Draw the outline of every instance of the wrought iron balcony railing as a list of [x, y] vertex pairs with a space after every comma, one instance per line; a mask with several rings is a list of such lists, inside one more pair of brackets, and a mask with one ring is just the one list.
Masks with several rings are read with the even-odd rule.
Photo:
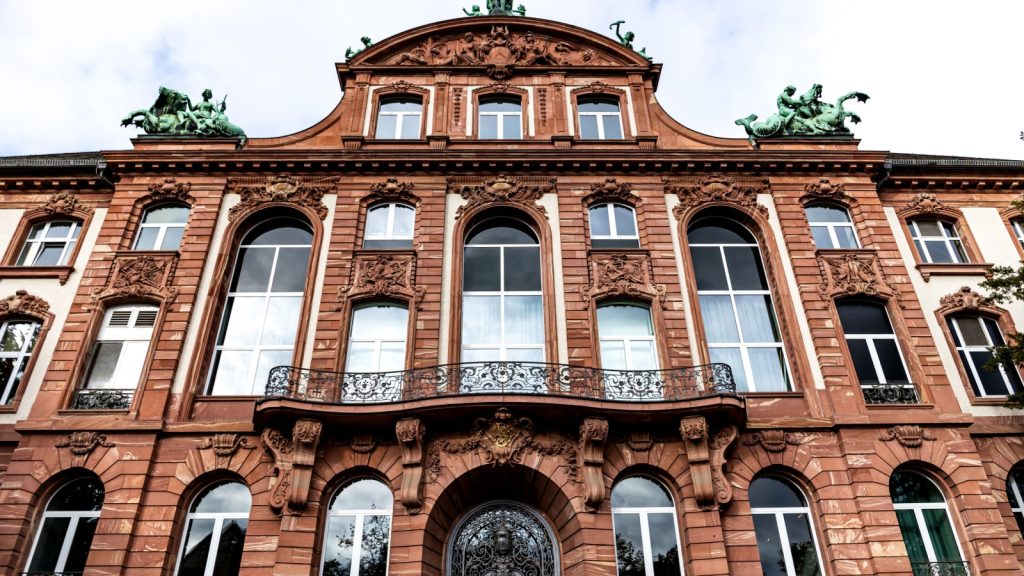
[[911, 565], [914, 576], [970, 576], [969, 562], [958, 562], [948, 561], [946, 562], [912, 562]]
[[914, 384], [905, 382], [899, 383], [882, 383], [874, 382], [872, 383], [862, 383], [861, 385], [866, 403], [870, 405], [896, 405], [919, 404], [920, 400], [917, 390]]
[[82, 576], [84, 572], [22, 572], [20, 576]]
[[130, 408], [135, 389], [79, 389], [75, 396], [72, 408], [78, 410], [126, 410]]
[[373, 373], [353, 373], [331, 372], [281, 366], [271, 369], [265, 395], [269, 399], [278, 398], [302, 400], [332, 404], [354, 404], [385, 403], [472, 394], [533, 394], [619, 401], [668, 401], [687, 400], [723, 394], [735, 394], [736, 387], [730, 366], [721, 364], [661, 370], [639, 371], [608, 370], [567, 365], [521, 362], [499, 361], [455, 364], [395, 372]]

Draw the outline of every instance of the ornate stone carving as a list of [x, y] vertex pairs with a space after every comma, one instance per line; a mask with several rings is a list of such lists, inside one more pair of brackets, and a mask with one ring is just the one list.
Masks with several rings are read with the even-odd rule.
[[[486, 180], [482, 185], [464, 185], [459, 188], [459, 192], [463, 199], [467, 200], [466, 204], [459, 207], [456, 213], [456, 221], [466, 212], [483, 204], [516, 204], [537, 210], [546, 215], [546, 210], [535, 203], [546, 193], [553, 192], [557, 181], [553, 179], [538, 183], [524, 182], [504, 175]], [[452, 187], [455, 181], [450, 179], [448, 186]]]
[[722, 426], [709, 435], [708, 425], [704, 417], [700, 416], [684, 417], [680, 422], [680, 433], [683, 439], [691, 472], [691, 477], [698, 506], [704, 510], [711, 510], [732, 500], [732, 488], [725, 475], [726, 452], [737, 437], [738, 429], [732, 425]]
[[338, 311], [342, 308], [346, 300], [366, 296], [382, 296], [406, 298], [419, 310], [426, 293], [426, 288], [415, 285], [416, 255], [411, 253], [404, 254], [357, 254], [354, 264], [353, 279], [351, 285], [339, 287], [338, 296], [339, 300]]
[[969, 287], [964, 286], [954, 293], [944, 296], [940, 300], [940, 310], [944, 313], [967, 310], [974, 311], [988, 307], [988, 302], [986, 298]]
[[47, 215], [71, 215], [77, 212], [79, 213], [92, 214], [94, 210], [81, 204], [76, 194], [72, 191], [68, 190], [54, 192], [46, 201], [41, 208]]
[[783, 452], [788, 445], [800, 445], [800, 440], [793, 435], [783, 430], [760, 430], [752, 434], [750, 438], [744, 441], [744, 445], [749, 446], [760, 444], [765, 451], [773, 453]]
[[240, 194], [242, 200], [229, 210], [229, 220], [234, 221], [241, 215], [263, 204], [272, 203], [287, 203], [310, 209], [322, 220], [327, 216], [328, 210], [322, 201], [323, 195], [334, 190], [338, 178], [330, 177], [296, 177], [286, 174], [277, 176], [266, 178], [248, 177], [233, 179], [229, 182], [233, 190]]
[[408, 81], [403, 80], [399, 80], [394, 82], [390, 85], [395, 92], [399, 94], [403, 94], [407, 93], [412, 86]]
[[607, 297], [624, 296], [644, 296], [652, 300], [657, 300], [663, 308], [667, 299], [665, 286], [653, 283], [653, 272], [649, 255], [645, 253], [615, 254], [599, 254], [590, 254], [588, 258], [590, 266], [590, 284], [580, 287], [581, 298], [586, 302]]
[[605, 92], [608, 87], [607, 84], [598, 80], [596, 80], [588, 85], [589, 90], [594, 93], [601, 93]]
[[767, 215], [769, 210], [757, 201], [758, 194], [769, 192], [770, 187], [768, 179], [754, 180], [756, 179], [738, 181], [723, 175], [713, 175], [704, 178], [681, 181], [666, 180], [666, 193], [678, 195], [679, 203], [672, 211], [676, 218], [681, 219], [688, 213], [709, 203], [717, 202], [730, 204], [743, 209]]
[[95, 432], [87, 431], [76, 431], [68, 435], [66, 440], [57, 443], [54, 447], [61, 448], [69, 448], [72, 455], [72, 465], [78, 467], [84, 466], [86, 460], [91, 453], [98, 447], [110, 448], [115, 445], [108, 441], [106, 435]]
[[177, 256], [172, 254], [150, 255], [133, 252], [125, 252], [116, 254], [105, 285], [94, 288], [91, 299], [92, 307], [96, 307], [100, 301], [111, 298], [136, 297], [154, 298], [166, 302], [174, 301], [179, 289], [170, 286], [177, 263]]
[[0, 315], [26, 315], [38, 318], [46, 318], [49, 314], [50, 305], [47, 301], [41, 298], [30, 294], [24, 290], [17, 290], [15, 294], [0, 301]]
[[911, 199], [909, 203], [899, 212], [910, 212], [922, 214], [936, 214], [941, 212], [946, 209], [945, 205], [940, 201], [936, 195], [929, 193], [919, 193]]
[[370, 189], [370, 194], [364, 199], [368, 203], [373, 203], [381, 201], [400, 202], [418, 206], [422, 200], [413, 193], [415, 185], [409, 182], [401, 182], [396, 178], [392, 177], [383, 182], [374, 183]]
[[274, 456], [277, 478], [271, 493], [271, 507], [282, 512], [300, 509], [306, 507], [314, 462], [322, 432], [322, 424], [319, 420], [305, 419], [298, 419], [293, 426], [289, 437], [276, 428], [265, 428], [261, 437], [264, 448]]
[[647, 452], [653, 447], [654, 439], [649, 431], [634, 430], [630, 432], [626, 438], [626, 445], [632, 450], [638, 452]]
[[883, 273], [877, 255], [873, 252], [859, 251], [831, 251], [826, 255], [819, 255], [818, 262], [822, 279], [819, 290], [822, 295], [831, 298], [839, 296], [859, 294], [873, 296], [882, 296], [888, 298], [898, 297], [899, 289], [888, 282]]
[[883, 441], [890, 441], [895, 440], [905, 447], [910, 448], [917, 448], [921, 446], [924, 441], [933, 441], [937, 439], [926, 430], [917, 425], [900, 425], [889, 428], [880, 438]]
[[598, 202], [618, 202], [633, 205], [639, 204], [640, 198], [632, 192], [632, 185], [628, 182], [620, 183], [614, 178], [606, 178], [604, 182], [591, 184], [591, 193], [583, 198], [583, 205], [588, 206]]
[[814, 201], [828, 201], [837, 202], [843, 204], [849, 204], [852, 199], [846, 192], [844, 183], [833, 183], [827, 178], [821, 178], [816, 182], [805, 185], [805, 194], [800, 198], [801, 203], [806, 203]]
[[229, 460], [240, 449], [251, 451], [257, 447], [250, 442], [248, 438], [238, 434], [228, 433], [219, 433], [205, 438], [196, 448], [201, 451], [212, 450], [216, 458], [217, 466], [221, 468], [227, 467]]
[[605, 486], [603, 474], [604, 456], [604, 448], [608, 435], [608, 420], [601, 418], [585, 418], [580, 427], [580, 458], [583, 468], [583, 491], [585, 504], [588, 510], [595, 511], [599, 508], [605, 497]]
[[413, 514], [418, 514], [422, 508], [423, 500], [423, 492], [422, 487], [424, 458], [423, 441], [426, 430], [422, 422], [414, 417], [398, 421], [396, 425], [396, 433], [402, 453], [402, 463], [403, 467], [400, 497], [408, 513]]
[[160, 183], [155, 183], [149, 186], [148, 191], [151, 200], [158, 201], [171, 200], [183, 202], [192, 206], [195, 200], [190, 194], [191, 186], [191, 182], [179, 182], [173, 178], [166, 178]]

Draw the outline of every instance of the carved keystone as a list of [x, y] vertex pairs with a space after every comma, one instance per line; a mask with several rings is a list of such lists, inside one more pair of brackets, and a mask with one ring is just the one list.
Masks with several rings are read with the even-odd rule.
[[423, 441], [426, 429], [422, 422], [415, 418], [399, 420], [396, 425], [396, 434], [401, 449], [403, 470], [400, 496], [403, 504], [409, 514], [417, 514], [421, 511], [423, 502], [422, 482], [423, 476]]
[[738, 429], [731, 425], [724, 426], [709, 435], [709, 429], [704, 416], [684, 417], [680, 423], [680, 432], [686, 448], [697, 504], [703, 510], [713, 510], [732, 500], [732, 489], [724, 474], [725, 453], [737, 437]]
[[580, 429], [580, 456], [583, 466], [583, 488], [585, 503], [588, 510], [595, 511], [599, 508], [605, 497], [605, 486], [603, 474], [604, 456], [604, 448], [608, 435], [608, 420], [600, 418], [585, 418], [582, 423]]
[[83, 467], [89, 455], [98, 447], [110, 448], [115, 445], [107, 440], [107, 436], [96, 432], [88, 431], [77, 431], [71, 433], [66, 439], [56, 444], [55, 447], [60, 448], [69, 448], [72, 455], [72, 466], [79, 467]]
[[277, 480], [271, 495], [271, 507], [277, 510], [300, 509], [306, 507], [317, 447], [322, 433], [322, 424], [319, 420], [301, 419], [295, 422], [289, 439], [277, 428], [266, 428], [261, 437], [265, 448], [274, 455]]

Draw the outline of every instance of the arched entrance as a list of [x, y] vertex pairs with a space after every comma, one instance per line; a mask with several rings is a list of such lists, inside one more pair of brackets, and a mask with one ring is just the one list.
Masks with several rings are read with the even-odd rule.
[[452, 576], [554, 576], [558, 574], [558, 552], [555, 538], [549, 526], [539, 514], [527, 506], [510, 501], [496, 501], [483, 504], [467, 514], [456, 526], [449, 543], [446, 573]]

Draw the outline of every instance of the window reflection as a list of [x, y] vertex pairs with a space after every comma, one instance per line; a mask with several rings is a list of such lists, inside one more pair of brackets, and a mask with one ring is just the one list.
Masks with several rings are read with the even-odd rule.
[[616, 484], [612, 491], [612, 509], [618, 574], [634, 576], [680, 576], [683, 571], [674, 505], [667, 491], [651, 479], [639, 475], [625, 479]]
[[348, 484], [337, 493], [331, 503], [328, 514], [321, 573], [325, 576], [349, 576], [357, 573], [361, 576], [387, 576], [393, 495], [389, 488], [377, 480], [361, 479]]
[[251, 494], [248, 487], [238, 482], [225, 482], [208, 488], [193, 501], [186, 519], [186, 527], [176, 572], [177, 576], [218, 576], [222, 574], [236, 574], [240, 566], [251, 504]]
[[105, 493], [103, 485], [97, 478], [81, 478], [70, 482], [59, 489], [49, 501], [43, 514], [27, 563], [27, 573], [81, 573], [84, 569], [103, 504]]

